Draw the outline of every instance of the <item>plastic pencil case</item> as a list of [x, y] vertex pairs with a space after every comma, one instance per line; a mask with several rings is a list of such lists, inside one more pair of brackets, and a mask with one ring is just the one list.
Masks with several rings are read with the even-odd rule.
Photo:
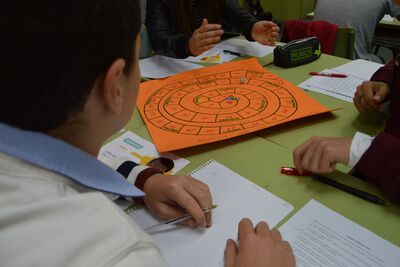
[[288, 68], [298, 66], [309, 63], [318, 59], [321, 55], [321, 46], [318, 38], [314, 37], [307, 37], [309, 38], [298, 39], [290, 42], [282, 46], [277, 46], [274, 50], [274, 64], [281, 67]]

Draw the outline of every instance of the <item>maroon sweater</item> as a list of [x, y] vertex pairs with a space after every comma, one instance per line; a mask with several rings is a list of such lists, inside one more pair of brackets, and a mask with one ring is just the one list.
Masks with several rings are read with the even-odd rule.
[[354, 175], [380, 187], [393, 201], [400, 203], [400, 74], [398, 65], [393, 60], [392, 62], [378, 70], [371, 79], [371, 81], [381, 81], [389, 84], [391, 88], [389, 114], [389, 118], [384, 131], [377, 135], [369, 148], [362, 157], [355, 167], [356, 171]]

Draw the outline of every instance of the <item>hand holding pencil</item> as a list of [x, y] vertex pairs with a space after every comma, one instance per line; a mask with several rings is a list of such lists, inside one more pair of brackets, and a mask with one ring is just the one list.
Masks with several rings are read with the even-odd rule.
[[211, 227], [211, 212], [204, 212], [203, 209], [212, 207], [213, 205], [211, 193], [207, 185], [196, 179], [190, 176], [184, 175], [169, 175], [155, 174], [148, 179], [144, 185], [143, 190], [146, 194], [144, 201], [147, 207], [153, 212], [161, 218], [168, 220], [186, 215], [190, 215], [183, 221], [180, 223], [193, 227]]

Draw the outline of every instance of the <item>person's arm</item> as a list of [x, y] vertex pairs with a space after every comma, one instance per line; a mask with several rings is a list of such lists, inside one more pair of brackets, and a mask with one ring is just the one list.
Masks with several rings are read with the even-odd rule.
[[223, 17], [234, 29], [234, 30], [243, 34], [247, 40], [251, 41], [255, 41], [261, 44], [266, 45], [274, 45], [279, 33], [279, 27], [274, 23], [270, 21], [259, 21], [255, 18], [248, 12], [244, 9], [234, 0], [226, 0], [223, 12]]
[[187, 213], [191, 214], [193, 218], [187, 220], [183, 223], [192, 227], [211, 227], [211, 213], [204, 213], [201, 209], [209, 208], [213, 205], [210, 191], [207, 185], [196, 179], [186, 175], [165, 175], [162, 170], [147, 166], [138, 164], [123, 157], [115, 162], [113, 168], [124, 176], [127, 180], [146, 193], [143, 201], [149, 209], [161, 218], [168, 219], [179, 217]]
[[353, 100], [355, 106], [359, 112], [378, 111], [383, 111], [382, 103], [383, 104], [388, 101], [391, 97], [391, 88], [393, 87], [394, 79], [394, 75], [395, 61], [393, 61], [379, 69], [371, 78], [370, 81], [365, 81], [362, 85], [358, 86], [355, 94]]
[[236, 0], [226, 0], [223, 8], [223, 19], [225, 20], [232, 26], [234, 30], [242, 34], [246, 39], [250, 41], [254, 41], [251, 35], [253, 25], [259, 21], [242, 7], [240, 5]]
[[188, 47], [189, 37], [184, 34], [173, 34], [173, 31], [171, 23], [171, 18], [169, 13], [169, 9], [165, 1], [159, 0], [153, 0], [151, 1], [147, 1], [146, 16], [145, 24], [147, 29], [153, 50], [159, 54], [175, 58], [185, 58], [191, 55], [189, 54]]
[[377, 71], [374, 73], [370, 80], [371, 81], [379, 82], [383, 82], [389, 84], [392, 88], [394, 81], [394, 76], [395, 64], [395, 60], [393, 60], [386, 65], [382, 67]]
[[400, 140], [391, 134], [382, 131], [380, 134], [376, 136], [368, 150], [364, 154], [359, 161], [354, 167], [355, 171], [353, 175], [357, 176], [381, 188], [390, 198], [400, 204]]

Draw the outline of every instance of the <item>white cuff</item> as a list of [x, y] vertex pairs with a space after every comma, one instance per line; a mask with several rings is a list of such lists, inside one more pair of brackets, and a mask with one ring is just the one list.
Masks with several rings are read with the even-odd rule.
[[139, 174], [140, 173], [144, 170], [150, 168], [149, 166], [141, 165], [137, 165], [132, 169], [127, 178], [128, 181], [134, 185], [135, 185], [136, 180]]
[[365, 152], [370, 146], [374, 138], [368, 135], [358, 132], [357, 131], [353, 138], [351, 145], [348, 165], [351, 169], [352, 168], [356, 165], [361, 158]]

